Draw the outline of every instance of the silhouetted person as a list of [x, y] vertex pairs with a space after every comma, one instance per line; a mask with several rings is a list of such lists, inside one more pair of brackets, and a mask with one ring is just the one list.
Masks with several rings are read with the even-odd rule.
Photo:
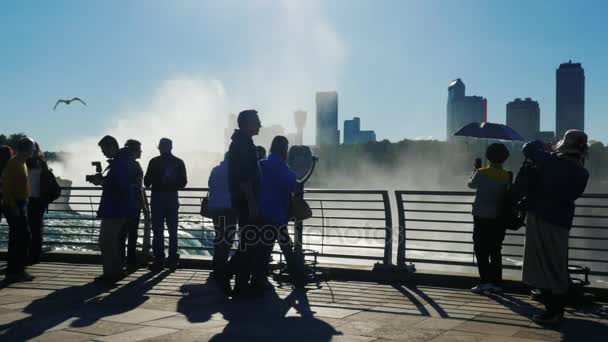
[[267, 157], [267, 153], [265, 148], [263, 146], [259, 145], [257, 146], [256, 147], [257, 155], [259, 162]]
[[228, 165], [229, 175], [229, 187], [231, 195], [232, 205], [237, 214], [240, 233], [240, 239], [239, 248], [232, 261], [235, 274], [235, 287], [233, 295], [237, 297], [246, 296], [250, 293], [249, 283], [251, 276], [253, 264], [251, 249], [257, 237], [255, 224], [257, 219], [257, 196], [259, 192], [260, 173], [258, 162], [258, 155], [252, 137], [258, 134], [261, 124], [256, 110], [246, 110], [239, 113], [237, 121], [239, 128], [234, 131], [229, 149]]
[[34, 278], [25, 270], [27, 262], [27, 258], [30, 239], [30, 234], [27, 222], [27, 203], [29, 195], [29, 184], [26, 160], [33, 155], [35, 148], [34, 141], [29, 138], [22, 138], [16, 143], [15, 150], [16, 154], [7, 163], [3, 172], [2, 182], [3, 190], [3, 205], [6, 218], [9, 227], [7, 265], [5, 282], [10, 283], [26, 281], [30, 281]]
[[103, 189], [97, 215], [101, 220], [99, 239], [99, 244], [104, 274], [95, 280], [110, 283], [114, 283], [124, 277], [122, 254], [121, 249], [123, 245], [122, 239], [124, 230], [137, 214], [134, 194], [130, 180], [131, 158], [128, 149], [120, 149], [117, 140], [111, 136], [105, 136], [100, 140], [99, 145], [103, 154], [108, 158], [108, 165], [105, 176], [97, 174], [91, 182], [96, 185], [101, 185]]
[[212, 265], [214, 277], [217, 282], [224, 293], [228, 294], [230, 291], [230, 273], [227, 266], [230, 250], [234, 242], [237, 218], [235, 212], [232, 207], [232, 201], [229, 186], [228, 153], [226, 153], [223, 161], [212, 169], [208, 182], [209, 190], [208, 198], [209, 202], [209, 211], [212, 216], [215, 232], [214, 248]]
[[[126, 266], [128, 271], [134, 271], [137, 267], [137, 246], [138, 234], [141, 212], [144, 208], [143, 179], [144, 175], [143, 170], [140, 164], [137, 160], [141, 158], [142, 151], [140, 142], [131, 138], [125, 144], [125, 148], [129, 151], [131, 167], [130, 170], [130, 181], [135, 198], [137, 213], [133, 220], [129, 221], [122, 237], [123, 245], [121, 249]], [[126, 259], [125, 256], [125, 243], [126, 245]]]
[[468, 185], [471, 189], [476, 189], [476, 196], [473, 204], [474, 228], [473, 235], [474, 247], [481, 283], [470, 290], [475, 293], [482, 293], [486, 291], [497, 292], [502, 291], [498, 285], [502, 282], [502, 258], [501, 251], [506, 229], [501, 219], [501, 206], [511, 180], [511, 175], [503, 169], [503, 164], [509, 157], [509, 150], [502, 143], [493, 143], [486, 149], [486, 157], [491, 164], [487, 167], [476, 169], [470, 179]]
[[3, 213], [3, 208], [2, 201], [3, 203], [2, 181], [2, 175], [5, 168], [8, 162], [13, 156], [14, 155], [13, 151], [11, 147], [6, 145], [2, 145], [1, 147], [0, 145], [0, 220], [2, 219]]
[[528, 142], [523, 148], [523, 155], [534, 162], [538, 174], [528, 196], [528, 211], [526, 219], [526, 236], [522, 275], [522, 280], [529, 285], [542, 290], [547, 312], [533, 317], [536, 322], [542, 324], [557, 324], [562, 320], [569, 286], [568, 259], [568, 249], [569, 231], [573, 222], [575, 207], [574, 202], [584, 193], [589, 176], [588, 172], [583, 166], [588, 150], [587, 135], [579, 130], [569, 130], [555, 147], [544, 146], [541, 141]]
[[[260, 193], [258, 201], [258, 211], [260, 219], [260, 229], [261, 243], [256, 245], [255, 269], [252, 284], [259, 292], [269, 285], [266, 275], [267, 264], [280, 230], [285, 229], [288, 223], [288, 212], [291, 194], [295, 191], [297, 182], [295, 173], [289, 169], [286, 161], [288, 156], [289, 144], [288, 139], [283, 136], [276, 136], [272, 142], [270, 153], [266, 159], [260, 161], [261, 181]], [[295, 271], [292, 265], [288, 265], [291, 274]]]
[[29, 264], [35, 264], [39, 262], [42, 250], [44, 219], [44, 214], [50, 204], [60, 193], [58, 186], [53, 174], [51, 173], [38, 143], [35, 143], [35, 151], [32, 157], [27, 160], [28, 174], [30, 193], [28, 203], [28, 224], [31, 235], [31, 242], [29, 248]]
[[178, 242], [177, 229], [178, 231], [178, 217], [179, 205], [178, 190], [183, 189], [187, 183], [187, 178], [185, 165], [183, 161], [172, 154], [172, 140], [165, 138], [161, 138], [158, 148], [161, 155], [150, 160], [144, 179], [145, 186], [152, 188], [151, 202], [153, 237], [153, 251], [155, 260], [152, 266], [152, 270], [157, 271], [161, 270], [165, 265], [164, 227], [166, 222], [169, 238], [169, 253], [167, 267], [173, 269], [177, 268], [179, 257], [177, 252]]

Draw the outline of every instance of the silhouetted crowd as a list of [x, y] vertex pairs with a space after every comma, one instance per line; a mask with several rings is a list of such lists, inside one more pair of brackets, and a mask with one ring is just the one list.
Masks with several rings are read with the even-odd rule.
[[[481, 283], [470, 290], [476, 293], [500, 292], [502, 279], [502, 245], [507, 229], [516, 230], [526, 225], [522, 280], [527, 284], [542, 291], [548, 312], [534, 318], [539, 323], [558, 323], [562, 319], [569, 286], [568, 261], [568, 239], [574, 216], [575, 202], [584, 192], [589, 176], [584, 164], [588, 149], [587, 134], [578, 130], [569, 130], [556, 145], [533, 141], [524, 145], [523, 152], [526, 159], [514, 180], [512, 172], [504, 170], [503, 164], [509, 157], [509, 150], [501, 143], [490, 144], [486, 152], [487, 166], [483, 167], [478, 159], [468, 185], [477, 191], [472, 211], [474, 218], [473, 241]], [[232, 141], [223, 161], [212, 170], [209, 179], [209, 192], [201, 207], [201, 214], [212, 219], [215, 230], [212, 277], [227, 296], [246, 298], [260, 296], [270, 287], [267, 271], [273, 248], [277, 240], [286, 260], [293, 282], [297, 287], [304, 284], [303, 262], [294, 256], [294, 247], [287, 229], [290, 207], [294, 194], [303, 192], [302, 187], [287, 164], [289, 141], [283, 136], [275, 136], [267, 156], [265, 149], [255, 146], [253, 137], [259, 133], [261, 122], [256, 110], [245, 110], [238, 115], [238, 127], [231, 136]], [[88, 180], [103, 189], [97, 214], [100, 219], [99, 245], [104, 273], [96, 280], [105, 283], [115, 283], [140, 266], [136, 253], [140, 215], [151, 215], [154, 259], [150, 266], [152, 272], [177, 268], [179, 263], [178, 236], [179, 191], [187, 185], [186, 168], [183, 161], [172, 154], [172, 141], [163, 137], [158, 144], [159, 155], [150, 161], [145, 174], [137, 160], [142, 156], [141, 144], [136, 140], [128, 140], [122, 149], [115, 138], [106, 135], [98, 142], [102, 152], [108, 159], [108, 167]], [[60, 196], [61, 190], [38, 145], [28, 137], [17, 141], [15, 151], [6, 146], [0, 147], [0, 160], [2, 209], [9, 226], [9, 237], [6, 282], [11, 283], [32, 280], [25, 267], [39, 261], [42, 247], [43, 216], [49, 205]], [[151, 188], [151, 209], [149, 213], [144, 187]], [[169, 235], [168, 255], [165, 255], [165, 225]], [[235, 253], [230, 253], [238, 233], [239, 243]], [[230, 284], [234, 276], [234, 289]]]
[[[301, 268], [294, 263], [293, 244], [287, 231], [289, 202], [298, 185], [295, 174], [287, 165], [289, 142], [284, 136], [275, 136], [268, 155], [263, 147], [254, 145], [253, 137], [259, 133], [261, 123], [256, 110], [245, 110], [238, 115], [238, 126], [224, 160], [212, 170], [209, 179], [209, 192], [202, 205], [206, 207], [202, 214], [212, 219], [216, 233], [214, 244], [212, 276], [226, 295], [236, 297], [260, 296], [271, 285], [267, 278], [267, 271], [274, 245], [278, 239], [288, 263], [294, 284], [302, 286]], [[113, 136], [105, 136], [97, 143], [109, 163], [103, 171], [87, 177], [87, 181], [103, 188], [96, 216], [101, 220], [98, 241], [104, 273], [95, 280], [112, 285], [141, 266], [137, 256], [137, 241], [141, 215], [151, 216], [153, 261], [149, 266], [151, 271], [158, 272], [167, 268], [173, 270], [179, 266], [178, 241], [179, 199], [178, 192], [188, 184], [185, 163], [172, 154], [172, 140], [163, 137], [158, 144], [159, 156], [151, 159], [145, 173], [138, 161], [142, 154], [141, 143], [135, 139], [128, 140], [122, 148]], [[31, 138], [22, 138], [16, 145], [15, 154], [7, 145], [0, 148], [2, 179], [3, 211], [9, 226], [9, 252], [5, 282], [10, 283], [33, 280], [25, 267], [38, 262], [41, 255], [43, 216], [50, 204], [60, 196], [60, 189], [37, 144]], [[239, 237], [238, 250], [230, 257], [237, 232]], [[168, 255], [165, 254], [165, 225], [169, 236]], [[151, 188], [150, 211], [144, 188]], [[231, 280], [234, 276], [235, 286], [231, 289]]]

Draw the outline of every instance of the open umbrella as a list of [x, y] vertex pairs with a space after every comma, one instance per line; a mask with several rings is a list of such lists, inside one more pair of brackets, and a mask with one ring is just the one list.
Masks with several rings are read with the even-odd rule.
[[[486, 139], [486, 149], [488, 144], [489, 139], [497, 140], [518, 141], [524, 141], [523, 137], [511, 127], [501, 124], [485, 122], [479, 123], [475, 122], [466, 125], [454, 133], [453, 136], [470, 137], [480, 139]], [[485, 156], [482, 160], [486, 160]]]
[[452, 135], [457, 136], [479, 138], [514, 141], [525, 141], [520, 134], [510, 127], [502, 124], [485, 122], [479, 123], [474, 122], [464, 126]]

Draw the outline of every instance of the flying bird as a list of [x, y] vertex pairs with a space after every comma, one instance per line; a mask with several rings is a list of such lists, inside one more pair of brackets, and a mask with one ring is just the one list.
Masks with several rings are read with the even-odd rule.
[[84, 101], [77, 97], [75, 97], [69, 100], [61, 99], [57, 100], [57, 101], [53, 109], [54, 111], [60, 103], [65, 103], [66, 105], [70, 105], [72, 101], [77, 101], [81, 103], [86, 106], [88, 105], [84, 102]]

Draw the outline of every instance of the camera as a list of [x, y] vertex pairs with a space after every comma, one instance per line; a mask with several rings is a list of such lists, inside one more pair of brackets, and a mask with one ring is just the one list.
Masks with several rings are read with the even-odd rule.
[[90, 183], [94, 183], [95, 181], [95, 179], [99, 179], [102, 178], [102, 166], [101, 162], [97, 161], [95, 161], [90, 164], [95, 167], [95, 174], [85, 176], [85, 181]]

